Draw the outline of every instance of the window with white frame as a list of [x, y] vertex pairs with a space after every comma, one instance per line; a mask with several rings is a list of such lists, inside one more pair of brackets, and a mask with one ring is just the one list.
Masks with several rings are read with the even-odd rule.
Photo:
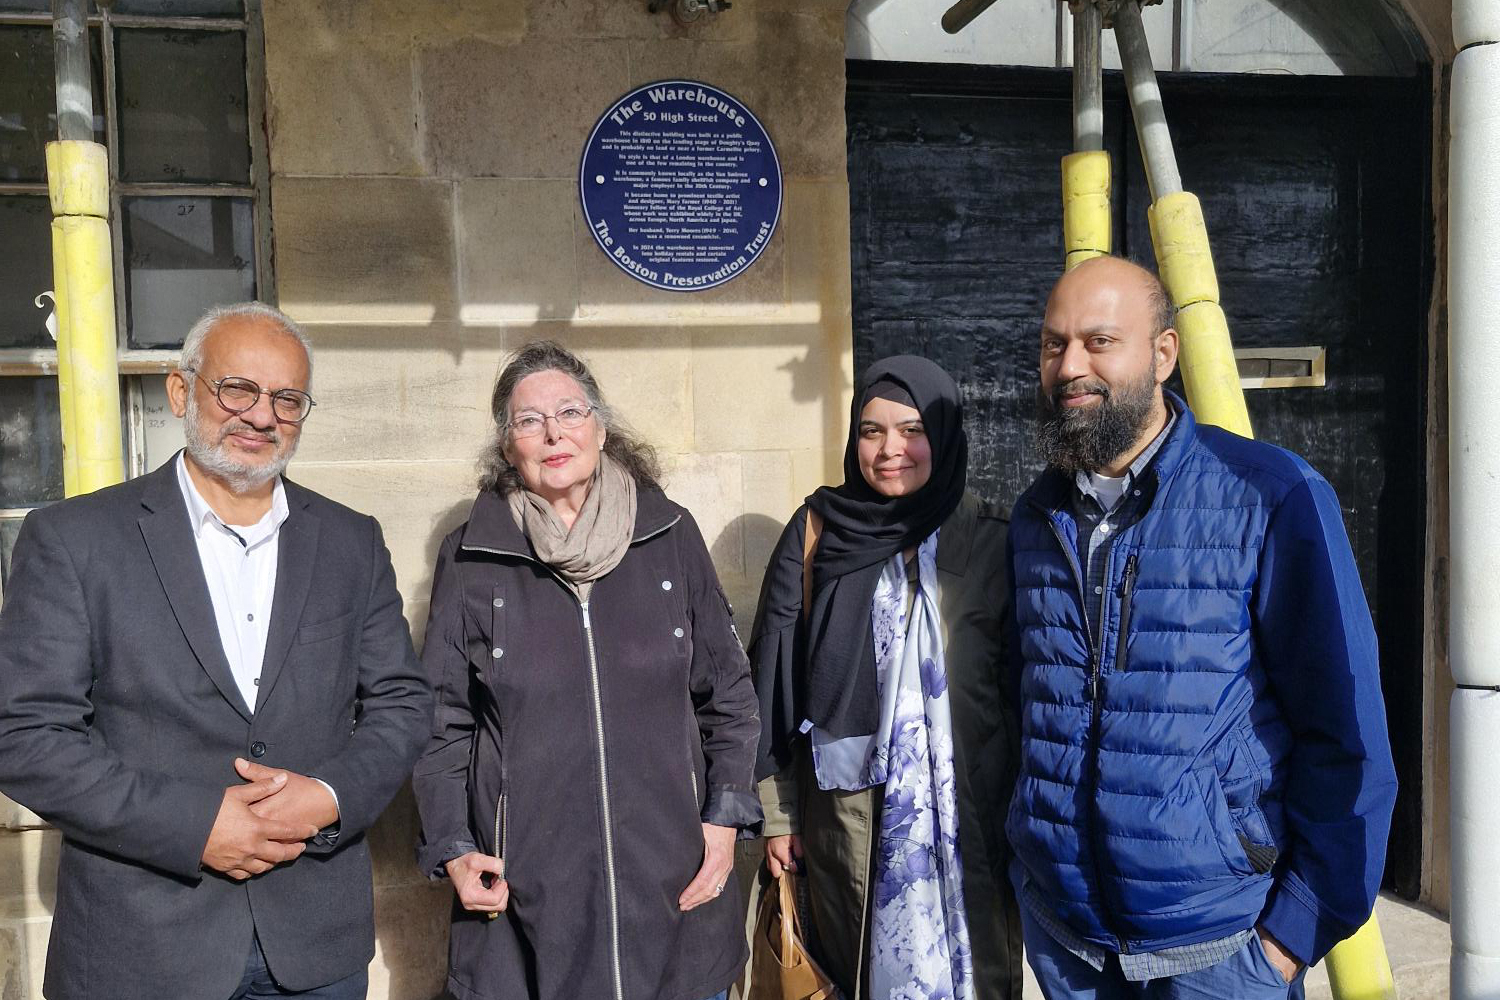
[[[263, 130], [263, 43], [258, 0], [115, 0], [89, 10], [95, 139], [108, 148], [115, 293], [127, 475], [137, 475], [159, 465], [181, 445], [180, 428], [165, 402], [164, 379], [192, 322], [210, 306], [274, 295], [269, 245], [268, 167]], [[44, 149], [57, 130], [50, 0], [0, 0], [0, 341], [0, 596], [9, 570], [10, 551], [25, 513], [63, 497], [62, 454], [51, 294], [53, 281]]]

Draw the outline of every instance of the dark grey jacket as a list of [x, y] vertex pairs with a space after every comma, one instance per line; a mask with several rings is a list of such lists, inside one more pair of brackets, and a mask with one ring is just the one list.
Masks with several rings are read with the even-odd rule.
[[473, 849], [504, 856], [510, 891], [509, 910], [493, 921], [454, 904], [448, 988], [461, 1000], [702, 1000], [733, 983], [746, 957], [742, 907], [733, 878], [721, 897], [685, 914], [676, 902], [703, 862], [702, 822], [758, 831], [761, 815], [752, 777], [759, 722], [747, 664], [706, 547], [691, 516], [654, 489], [641, 489], [633, 543], [621, 563], [594, 585], [586, 608], [534, 555], [503, 499], [489, 491], [478, 496], [468, 522], [445, 540], [439, 556], [423, 660], [440, 698], [432, 737], [413, 777], [422, 823], [419, 866], [439, 878], [445, 862]]
[[[227, 997], [237, 988], [257, 932], [274, 975], [286, 988], [307, 989], [351, 975], [373, 956], [372, 884], [365, 832], [404, 780], [431, 719], [431, 697], [413, 651], [378, 523], [287, 481], [289, 515], [280, 532], [277, 576], [257, 712], [246, 709], [222, 650], [174, 459], [146, 477], [33, 512], [22, 525], [0, 621], [0, 790], [58, 827], [64, 835], [44, 990], [50, 1000]], [[342, 821], [336, 843], [317, 842], [298, 860], [243, 883], [200, 869], [200, 858], [227, 786], [240, 784], [232, 763], [236, 755], [323, 778], [338, 792]]]

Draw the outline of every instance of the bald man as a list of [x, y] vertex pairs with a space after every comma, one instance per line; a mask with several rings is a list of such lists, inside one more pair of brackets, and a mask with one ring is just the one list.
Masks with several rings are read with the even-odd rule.
[[1010, 537], [1022, 728], [1022, 766], [1008, 820], [1027, 956], [1047, 998], [1286, 998], [1306, 968], [1368, 919], [1381, 878], [1396, 784], [1385, 722], [1374, 630], [1333, 490], [1304, 460], [1284, 450], [1197, 423], [1185, 402], [1162, 387], [1178, 360], [1171, 302], [1155, 275], [1127, 261], [1103, 256], [1067, 272], [1050, 295], [1041, 331], [1038, 443], [1050, 466], [1016, 503]]

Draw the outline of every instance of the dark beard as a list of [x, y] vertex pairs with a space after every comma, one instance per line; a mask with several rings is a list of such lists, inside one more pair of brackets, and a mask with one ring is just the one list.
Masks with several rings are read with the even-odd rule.
[[[1152, 418], [1157, 384], [1152, 370], [1148, 369], [1140, 378], [1113, 391], [1102, 383], [1079, 379], [1056, 386], [1051, 393], [1038, 387], [1036, 445], [1047, 462], [1068, 472], [1097, 471], [1130, 449], [1138, 440]], [[1085, 388], [1099, 393], [1102, 397], [1099, 405], [1081, 409], [1067, 409], [1060, 406], [1059, 399], [1064, 390]]]

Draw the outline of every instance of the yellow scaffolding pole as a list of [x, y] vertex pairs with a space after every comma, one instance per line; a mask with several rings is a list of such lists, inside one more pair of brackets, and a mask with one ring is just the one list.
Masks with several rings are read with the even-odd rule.
[[53, 11], [59, 140], [46, 145], [49, 197], [54, 218], [51, 229], [56, 310], [60, 408], [64, 454], [64, 484], [67, 497], [90, 492], [124, 480], [111, 232], [109, 226], [109, 173], [106, 147], [92, 141], [92, 108], [86, 20], [83, 0], [53, 0]]
[[69, 140], [49, 143], [46, 149], [49, 189], [53, 213], [54, 279], [59, 305], [59, 387], [63, 411], [65, 478], [71, 470], [72, 482], [64, 485], [69, 496], [91, 492], [124, 480], [111, 238], [109, 226], [107, 153], [103, 146], [92, 142]]

